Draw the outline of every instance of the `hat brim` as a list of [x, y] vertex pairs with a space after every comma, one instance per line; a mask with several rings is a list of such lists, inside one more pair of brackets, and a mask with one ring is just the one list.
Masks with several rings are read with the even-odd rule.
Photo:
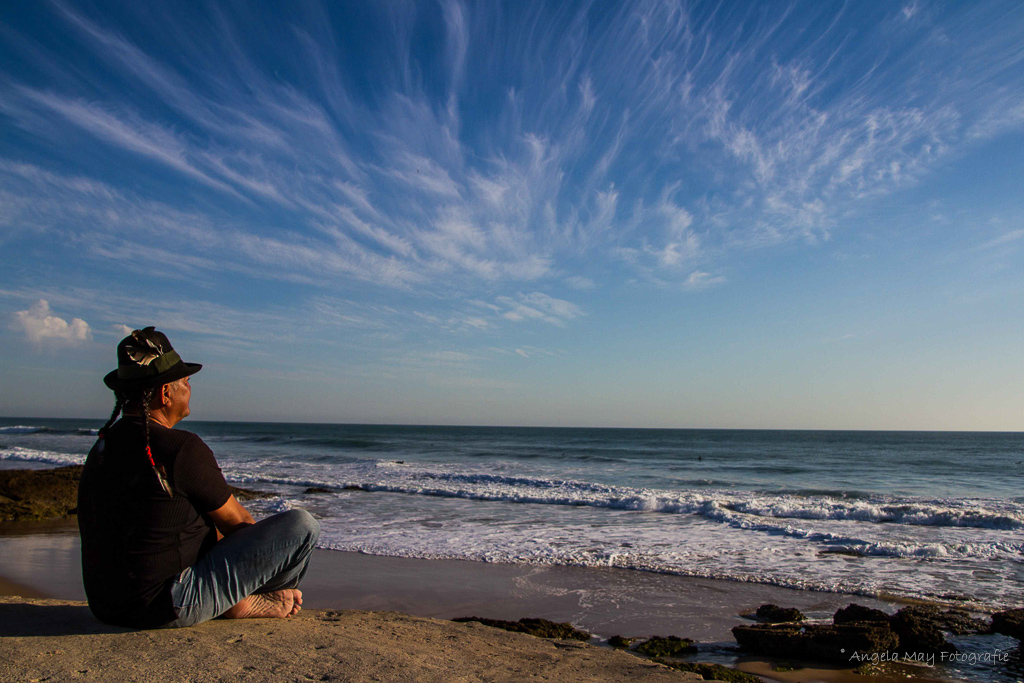
[[202, 369], [202, 364], [181, 362], [172, 367], [164, 373], [148, 377], [129, 379], [120, 378], [116, 369], [105, 376], [103, 381], [108, 388], [115, 391], [137, 389], [144, 389], [163, 385], [197, 373]]

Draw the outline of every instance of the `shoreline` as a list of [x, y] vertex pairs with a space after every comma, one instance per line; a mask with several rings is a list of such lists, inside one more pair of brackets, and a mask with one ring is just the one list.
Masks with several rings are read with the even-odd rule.
[[[493, 563], [458, 560], [393, 557], [317, 548], [302, 587], [305, 608], [402, 612], [423, 617], [448, 619], [467, 616], [512, 620], [530, 616], [571, 623], [604, 638], [616, 635], [638, 637], [677, 635], [705, 643], [734, 643], [730, 629], [735, 625], [755, 623], [740, 616], [768, 602], [798, 608], [810, 618], [826, 618], [851, 602], [894, 612], [902, 603], [850, 595], [785, 588], [773, 585], [650, 573], [627, 569]], [[0, 526], [0, 577], [54, 599], [85, 600], [80, 578], [79, 540], [76, 526], [66, 523], [45, 525], [36, 523], [16, 534], [7, 533], [16, 522]]]
[[[730, 629], [734, 625], [755, 623], [738, 615], [768, 601], [799, 608], [810, 616], [824, 617], [854, 601], [881, 609], [898, 606], [844, 594], [816, 592], [749, 583], [645, 573], [632, 570], [520, 565], [378, 556], [317, 548], [303, 587], [304, 611], [312, 618], [339, 610], [366, 615], [394, 614], [411, 619], [442, 620], [471, 616], [514, 621], [527, 616], [574, 624], [603, 641], [614, 635], [641, 637], [673, 635], [698, 641], [699, 653], [686, 659], [721, 664], [774, 681], [826, 681], [832, 683], [892, 683], [899, 680], [946, 681], [932, 670], [920, 671], [903, 667], [896, 673], [870, 675], [854, 674], [851, 668], [831, 667], [812, 662], [788, 661], [797, 668], [787, 672], [773, 670], [781, 660], [737, 653]], [[0, 524], [0, 597], [22, 587], [64, 604], [85, 599], [81, 584], [77, 525], [68, 520], [47, 525], [35, 523], [18, 533], [8, 533], [20, 523]], [[662, 600], [660, 607], [638, 599], [653, 592]], [[602, 641], [592, 647], [610, 650]]]

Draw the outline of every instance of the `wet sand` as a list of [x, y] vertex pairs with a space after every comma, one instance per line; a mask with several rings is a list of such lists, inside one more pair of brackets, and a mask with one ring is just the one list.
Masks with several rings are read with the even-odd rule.
[[[772, 663], [758, 658], [736, 658], [730, 627], [748, 622], [739, 615], [767, 602], [797, 607], [809, 615], [826, 617], [852, 601], [892, 611], [897, 605], [852, 596], [787, 589], [759, 584], [661, 575], [615, 569], [531, 566], [386, 557], [317, 549], [305, 582], [302, 619], [291, 622], [259, 620], [267, 628], [219, 621], [177, 633], [195, 647], [211, 647], [210, 656], [235, 661], [233, 651], [220, 641], [228, 631], [271, 655], [275, 644], [261, 633], [288, 633], [301, 623], [302, 639], [339, 627], [322, 615], [345, 609], [343, 621], [377, 633], [382, 654], [396, 649], [436, 658], [421, 646], [435, 638], [458, 641], [462, 636], [436, 620], [467, 616], [514, 620], [527, 616], [572, 623], [604, 639], [616, 634], [634, 637], [669, 635], [692, 638], [702, 644], [698, 660], [726, 663], [773, 680], [879, 683], [907, 679], [902, 676], [861, 676], [844, 669], [814, 668], [800, 662], [795, 672], [775, 672]], [[73, 615], [77, 631], [116, 631], [123, 641], [135, 636], [120, 629], [108, 629], [91, 618], [83, 601], [77, 529], [72, 522], [0, 527], [0, 582], [0, 595], [58, 598], [62, 622]], [[16, 649], [29, 661], [46, 659], [39, 652], [56, 649], [82, 661], [89, 672], [89, 652], [79, 651], [47, 614], [57, 615], [36, 603], [7, 598], [15, 602], [0, 605], [0, 622], [14, 620], [14, 609], [27, 613], [54, 642], [39, 640], [31, 650]], [[621, 662], [571, 669], [576, 680], [662, 680], [665, 669], [620, 669]], [[569, 644], [549, 651], [527, 640], [529, 647], [517, 646], [528, 659], [539, 656], [536, 646], [552, 657], [577, 646]], [[472, 633], [479, 640], [492, 630], [499, 640], [489, 645], [476, 639], [474, 647], [496, 647], [510, 636], [533, 638], [489, 629]], [[252, 671], [217, 669], [224, 680], [259, 680]], [[15, 680], [61, 673], [38, 663], [39, 668], [19, 670]], [[392, 678], [376, 669], [366, 678], [344, 676], [338, 680], [412, 680], [395, 672]], [[446, 680], [431, 669], [402, 660], [426, 680]], [[146, 631], [146, 647], [162, 651], [165, 636]], [[0, 651], [10, 650], [10, 638], [26, 636], [0, 631]], [[462, 680], [505, 680], [492, 671], [477, 670], [480, 678], [469, 677]], [[549, 676], [563, 665], [544, 658], [543, 675]], [[506, 680], [521, 680], [530, 667], [520, 662], [506, 665], [524, 675]], [[455, 660], [447, 665], [459, 669], [477, 665]], [[358, 637], [346, 627], [333, 637]], [[419, 644], [394, 640], [399, 631]], [[936, 680], [923, 671], [914, 676], [918, 680]], [[146, 671], [163, 676], [168, 672], [158, 667]], [[615, 655], [609, 647], [587, 646]], [[110, 647], [124, 648], [116, 637]], [[599, 668], [610, 667], [601, 679]], [[281, 662], [270, 667], [281, 673]], [[455, 669], [442, 669], [455, 678]]]
[[[317, 549], [302, 587], [306, 608], [392, 611], [443, 619], [468, 616], [513, 620], [529, 616], [570, 623], [605, 638], [615, 635], [638, 637], [676, 635], [704, 643], [718, 642], [734, 644], [730, 629], [740, 623], [751, 623], [739, 616], [767, 602], [797, 608], [809, 616], [826, 618], [851, 602], [893, 611], [898, 605], [871, 599], [838, 594], [795, 590], [760, 584], [663, 575], [628, 570], [498, 564], [453, 560], [430, 560], [377, 556]], [[0, 575], [49, 597], [76, 600], [85, 600], [80, 578], [79, 539], [73, 528], [55, 526], [56, 532], [0, 536]]]

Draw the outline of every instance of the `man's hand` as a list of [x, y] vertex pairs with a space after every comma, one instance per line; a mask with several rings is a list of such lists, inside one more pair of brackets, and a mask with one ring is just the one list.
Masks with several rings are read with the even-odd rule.
[[244, 527], [255, 523], [253, 517], [239, 502], [232, 494], [224, 505], [207, 514], [218, 530], [218, 540]]

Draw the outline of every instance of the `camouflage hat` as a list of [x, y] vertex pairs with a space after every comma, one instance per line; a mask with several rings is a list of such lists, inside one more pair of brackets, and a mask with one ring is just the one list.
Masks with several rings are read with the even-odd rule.
[[104, 382], [110, 389], [117, 391], [157, 387], [196, 373], [202, 368], [201, 364], [183, 362], [165, 335], [151, 326], [140, 330], [135, 330], [118, 344], [117, 351], [118, 369], [104, 376]]

